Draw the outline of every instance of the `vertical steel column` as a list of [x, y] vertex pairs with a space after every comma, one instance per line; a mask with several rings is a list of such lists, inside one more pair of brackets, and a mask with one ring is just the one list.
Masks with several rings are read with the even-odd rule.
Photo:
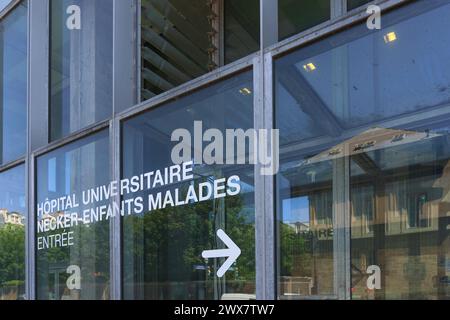
[[136, 17], [135, 21], [136, 35], [136, 40], [135, 38], [136, 44], [135, 43], [136, 52], [135, 56], [136, 62], [135, 72], [136, 82], [136, 102], [139, 103], [143, 100], [141, 95], [142, 91], [142, 74], [141, 76], [142, 62], [141, 52], [142, 44], [142, 39], [141, 35], [142, 29], [142, 0], [136, 0], [136, 7], [135, 11]]
[[343, 15], [347, 12], [347, 0], [330, 0], [331, 16], [331, 18], [332, 20], [337, 18]]
[[[266, 272], [266, 247], [265, 243], [266, 239], [265, 234], [265, 196], [264, 177], [260, 175], [260, 166], [258, 162], [255, 166], [254, 179], [255, 209], [255, 244], [256, 290], [256, 295], [258, 300], [266, 299], [266, 289], [267, 285]], [[254, 89], [254, 126], [256, 130], [264, 128], [264, 92], [263, 87], [265, 82], [261, 80], [263, 76], [263, 70], [264, 66], [260, 56], [254, 59], [253, 73]]]
[[[350, 158], [347, 156], [333, 160], [333, 243], [334, 289], [337, 299], [342, 300], [347, 300], [351, 298], [350, 294], [351, 280], [350, 241]], [[344, 154], [348, 154], [346, 149]]]
[[[275, 299], [275, 224], [274, 201], [274, 177], [261, 175], [261, 166], [259, 163], [255, 165], [255, 180], [256, 250], [256, 289], [257, 299], [266, 300]], [[260, 42], [261, 48], [260, 55], [254, 59], [254, 114], [255, 129], [265, 129], [269, 130], [273, 128], [273, 104], [272, 55], [264, 55], [264, 49], [278, 41], [278, 0], [260, 0]], [[260, 143], [259, 148], [263, 147], [267, 150], [273, 149], [269, 140], [268, 144], [263, 146]]]
[[138, 43], [137, 37], [138, 33], [136, 29], [138, 19], [137, 14], [140, 1], [136, 0], [113, 0], [113, 112], [114, 116], [124, 110], [131, 107], [137, 103], [137, 74], [139, 73], [137, 69], [139, 52], [137, 45]]
[[[137, 82], [138, 74], [138, 32], [135, 27], [139, 25], [139, 18], [137, 15], [140, 4], [140, 0], [113, 0], [113, 119], [110, 123], [110, 153], [111, 157], [110, 166], [110, 170], [111, 180], [120, 180], [121, 176], [121, 131], [120, 122], [116, 115], [122, 111], [136, 104], [139, 95]], [[122, 221], [120, 216], [116, 216], [111, 220], [110, 229], [110, 279], [111, 285], [110, 298], [114, 300], [119, 300], [123, 298], [122, 287], [122, 250], [121, 245], [122, 241], [121, 226]], [[111, 200], [120, 205], [121, 198], [118, 196]]]
[[278, 43], [278, 0], [260, 0], [260, 29], [261, 34], [260, 43], [262, 50], [273, 44]]
[[50, 31], [49, 0], [33, 0], [28, 2], [29, 6], [28, 33], [28, 105], [29, 126], [28, 128], [30, 152], [49, 144], [49, 94], [50, 42], [49, 37]]
[[[264, 176], [264, 199], [265, 242], [266, 270], [265, 299], [275, 300], [277, 292], [276, 287], [276, 249], [275, 245], [276, 241], [276, 221], [274, 205], [275, 205], [275, 176], [271, 175]], [[270, 130], [274, 128], [274, 105], [273, 94], [274, 90], [273, 75], [273, 59], [272, 54], [269, 53], [264, 55], [264, 95], [264, 128]], [[275, 152], [278, 159], [279, 157], [279, 150], [276, 150], [269, 139], [267, 148], [272, 156], [272, 159], [275, 159]]]
[[[351, 299], [351, 273], [350, 240], [351, 236], [350, 223], [350, 156], [345, 156], [333, 161], [333, 222], [334, 234], [333, 238], [334, 286], [334, 290], [338, 299], [343, 300]], [[346, 48], [342, 48], [334, 57], [333, 77], [341, 84], [334, 93], [334, 102], [344, 118], [347, 112], [348, 98], [345, 93], [347, 92], [347, 62], [348, 56]], [[347, 0], [331, 0], [331, 21], [344, 15], [347, 11]], [[350, 150], [344, 150], [343, 155], [350, 155]]]
[[[121, 230], [121, 216], [120, 215], [113, 217], [110, 221], [110, 284], [111, 282], [110, 291], [110, 299], [114, 300], [118, 300], [122, 299], [122, 269], [121, 256], [122, 250], [121, 241], [122, 237]], [[110, 133], [110, 171], [111, 181], [119, 181], [121, 177], [121, 157], [120, 159], [121, 151], [121, 137], [120, 122], [117, 118], [110, 121], [109, 135]], [[114, 202], [120, 206], [121, 197], [118, 195], [110, 200]]]

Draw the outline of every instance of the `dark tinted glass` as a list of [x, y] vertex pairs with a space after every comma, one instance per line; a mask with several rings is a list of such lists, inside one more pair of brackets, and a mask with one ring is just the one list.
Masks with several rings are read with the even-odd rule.
[[141, 26], [142, 57], [141, 80], [141, 94], [142, 100], [146, 100], [200, 76], [221, 66], [239, 59], [259, 50], [259, 0], [248, 0], [244, 1], [232, 0], [218, 1], [190, 0], [173, 0], [169, 1], [155, 0], [142, 0]]
[[27, 89], [27, 9], [26, 2], [22, 2], [10, 13], [0, 21], [0, 69], [2, 76], [0, 84], [0, 163], [5, 163], [16, 160], [25, 155], [26, 143], [26, 131]]
[[113, 6], [111, 0], [77, 0], [73, 1], [65, 0], [51, 0], [50, 5], [51, 9], [50, 62], [50, 136], [51, 141], [61, 138], [92, 124], [106, 119], [112, 115], [112, 61], [113, 49], [112, 45], [113, 19]]
[[259, 0], [248, 0], [244, 1], [238, 0], [224, 0], [224, 27], [225, 29], [224, 34], [225, 42], [224, 46], [225, 56], [225, 64], [239, 59], [259, 50], [260, 36], [260, 11]]

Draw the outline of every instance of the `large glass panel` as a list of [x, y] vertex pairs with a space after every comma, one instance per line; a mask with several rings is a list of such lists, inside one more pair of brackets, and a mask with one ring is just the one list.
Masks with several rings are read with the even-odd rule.
[[1, 173], [0, 174], [0, 274], [0, 300], [23, 300], [25, 297], [25, 236], [26, 214], [25, 187], [25, 167], [22, 165]]
[[225, 64], [232, 62], [259, 50], [260, 36], [260, 13], [259, 0], [248, 0], [244, 1], [238, 0], [224, 0], [224, 38]]
[[112, 44], [113, 18], [112, 11], [113, 6], [111, 0], [51, 0], [50, 4], [51, 16], [51, 29], [50, 44], [51, 48], [50, 71], [50, 137], [52, 141], [61, 138], [92, 124], [106, 119], [112, 115], [112, 57], [113, 49]]
[[[202, 165], [197, 160], [191, 167], [191, 177], [180, 181], [179, 177], [162, 184], [153, 182], [152, 190], [146, 189], [140, 193], [144, 200], [144, 210], [135, 210], [123, 219], [123, 272], [124, 298], [129, 299], [255, 299], [255, 226], [253, 165], [239, 164], [229, 164], [236, 157], [228, 154], [227, 164]], [[151, 111], [125, 122], [123, 126], [123, 178], [128, 179], [149, 173], [156, 178], [159, 169], [164, 176], [165, 168], [175, 165], [171, 155], [174, 147], [179, 143], [170, 140], [175, 129], [182, 129], [194, 139], [201, 139], [204, 131], [213, 129], [224, 134], [226, 129], [233, 130], [239, 128], [246, 130], [253, 127], [253, 101], [252, 72], [245, 72]], [[222, 278], [217, 274], [225, 259], [206, 259], [202, 257], [203, 251], [227, 248], [222, 237], [216, 233], [222, 229], [240, 249], [241, 253]], [[209, 144], [205, 141], [190, 148], [196, 154]], [[219, 187], [218, 194], [207, 192], [215, 185]], [[161, 198], [158, 206], [158, 197], [162, 197], [164, 203], [161, 207]], [[233, 182], [235, 186], [230, 188], [229, 182]], [[176, 205], [170, 204], [173, 197]], [[129, 200], [130, 196], [124, 196], [124, 200]]]
[[347, 8], [349, 11], [356, 8], [368, 3], [372, 1], [373, 0], [347, 0]]
[[331, 8], [330, 7], [330, 0], [278, 0], [279, 39], [282, 40], [330, 19]]
[[109, 233], [109, 210], [107, 216], [105, 207], [108, 203], [107, 197], [102, 191], [109, 182], [109, 145], [108, 132], [104, 131], [37, 158], [37, 219], [36, 260], [37, 298], [44, 300], [78, 300], [109, 299], [109, 272], [110, 268]]
[[142, 100], [146, 100], [206, 73], [224, 64], [229, 63], [259, 50], [259, 0], [248, 0], [244, 1], [230, 0], [219, 1], [211, 0], [171, 0], [167, 1], [157, 0], [143, 0], [141, 4], [142, 14], [141, 35], [142, 49], [141, 92]]
[[17, 159], [25, 155], [26, 143], [27, 73], [27, 6], [26, 2], [21, 2], [13, 11], [0, 21], [0, 70], [1, 74], [0, 89], [0, 163], [6, 163]]
[[[448, 299], [450, 295], [448, 282], [450, 270], [450, 247], [448, 201], [449, 190], [448, 185], [450, 157], [449, 130], [449, 122], [445, 122], [425, 126], [430, 133], [419, 130], [394, 130], [380, 129], [359, 135], [362, 139], [376, 141], [385, 147], [373, 147], [352, 155], [352, 174], [351, 178], [352, 198], [351, 224], [352, 228], [351, 246], [353, 275], [352, 288], [352, 299]], [[367, 272], [370, 267], [380, 269], [380, 288], [367, 287], [367, 283], [372, 283], [369, 278], [373, 271]]]
[[279, 285], [281, 298], [304, 298], [310, 296], [323, 296], [359, 299], [446, 299], [450, 298], [449, 279], [450, 243], [447, 176], [450, 157], [449, 130], [450, 77], [447, 71], [450, 67], [450, 39], [441, 31], [450, 28], [450, 4], [446, 1], [417, 1], [383, 15], [383, 30], [369, 31], [364, 23], [285, 56], [275, 61], [276, 89], [276, 126], [280, 129], [281, 169], [277, 179], [277, 197]]

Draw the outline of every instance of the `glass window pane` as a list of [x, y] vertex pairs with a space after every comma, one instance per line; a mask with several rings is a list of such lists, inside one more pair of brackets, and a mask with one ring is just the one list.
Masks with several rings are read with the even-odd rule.
[[[124, 299], [187, 299], [192, 300], [232, 298], [255, 299], [255, 226], [253, 165], [207, 165], [194, 164], [192, 179], [170, 183], [142, 192], [145, 208], [149, 208], [149, 195], [153, 199], [170, 197], [186, 202], [180, 205], [163, 207], [155, 205], [141, 213], [134, 210], [132, 215], [123, 218], [123, 257]], [[213, 129], [221, 130], [241, 128], [247, 130], [253, 127], [253, 101], [252, 72], [246, 72], [158, 108], [128, 121], [123, 126], [123, 177], [127, 179], [144, 174], [158, 171], [174, 165], [171, 155], [176, 143], [170, 140], [175, 129], [184, 129], [194, 138], [194, 121], [201, 122], [204, 130]], [[215, 276], [225, 259], [213, 259], [205, 260], [202, 256], [203, 251], [226, 248], [224, 244], [215, 233], [221, 228], [241, 250], [241, 254], [223, 277]], [[208, 187], [201, 191], [201, 184], [211, 185], [223, 178], [228, 180], [232, 176], [239, 176], [240, 194], [218, 198], [206, 196], [205, 201], [196, 201], [195, 196], [185, 201], [189, 192], [194, 192], [199, 200], [201, 192], [207, 192]]]
[[229, 63], [259, 50], [259, 0], [238, 1], [234, 0], [225, 0], [222, 7], [218, 1], [190, 0], [192, 1], [178, 0], [163, 1], [159, 0], [143, 0], [141, 17], [142, 23], [141, 35], [142, 49], [141, 92], [142, 100], [146, 100], [202, 75], [224, 64]]
[[0, 0], [0, 11], [6, 8], [13, 0]]
[[[279, 228], [279, 285], [281, 298], [301, 298], [318, 295], [348, 296], [349, 291], [353, 299], [448, 299], [450, 292], [448, 287], [450, 247], [449, 218], [447, 207], [447, 176], [450, 157], [448, 104], [450, 100], [450, 78], [447, 72], [450, 56], [450, 41], [443, 31], [450, 27], [448, 1], [418, 1], [384, 15], [382, 31], [370, 31], [362, 24], [294, 52], [275, 61], [276, 90], [275, 94], [277, 126], [280, 130], [281, 169], [277, 179], [277, 216]], [[351, 275], [351, 287], [339, 281]]]
[[224, 32], [225, 42], [224, 46], [225, 54], [225, 64], [235, 61], [259, 50], [260, 36], [260, 13], [259, 0], [248, 0], [244, 1], [238, 0], [225, 0], [224, 3]]
[[279, 32], [279, 39], [282, 40], [294, 35], [330, 19], [331, 8], [330, 7], [330, 0], [278, 0]]
[[347, 7], [348, 11], [349, 11], [356, 8], [368, 3], [372, 1], [373, 0], [347, 0]]
[[[104, 131], [87, 138], [70, 144], [37, 159], [37, 235], [36, 243], [37, 291], [37, 298], [44, 300], [84, 300], [109, 299], [109, 272], [110, 268], [109, 221], [101, 211], [108, 202], [107, 198], [99, 196], [100, 192], [97, 187], [109, 184], [109, 145], [108, 132]], [[98, 201], [90, 201], [95, 193]], [[97, 191], [90, 193], [85, 193], [93, 188]]]
[[25, 236], [26, 214], [25, 187], [25, 167], [21, 165], [0, 174], [0, 275], [0, 300], [23, 300], [25, 297]]
[[94, 123], [107, 119], [112, 113], [112, 34], [113, 26], [112, 5], [110, 0], [77, 0], [73, 1], [65, 0], [51, 0], [50, 4], [51, 16], [51, 34], [50, 43], [51, 47], [50, 76], [51, 91], [50, 96], [50, 137], [51, 141], [59, 139]]
[[[424, 300], [448, 299], [450, 295], [448, 287], [450, 249], [449, 216], [447, 209], [448, 185], [448, 167], [450, 162], [449, 127], [447, 123], [426, 126], [433, 133], [428, 134], [420, 130], [378, 130], [368, 134], [360, 134], [363, 138], [380, 140], [386, 138], [392, 139], [385, 142], [389, 146], [352, 155], [352, 165], [361, 168], [361, 172], [354, 172], [351, 177], [352, 198], [351, 227], [351, 262], [354, 269], [352, 281], [352, 299], [379, 299]], [[374, 271], [367, 271], [374, 267], [380, 268], [380, 281], [382, 285], [377, 289], [367, 288], [372, 283], [369, 278]]]
[[21, 2], [13, 11], [0, 21], [0, 65], [2, 76], [2, 80], [0, 86], [0, 123], [1, 127], [0, 134], [0, 163], [5, 163], [16, 160], [25, 155], [26, 141], [27, 79], [27, 9], [26, 2]]

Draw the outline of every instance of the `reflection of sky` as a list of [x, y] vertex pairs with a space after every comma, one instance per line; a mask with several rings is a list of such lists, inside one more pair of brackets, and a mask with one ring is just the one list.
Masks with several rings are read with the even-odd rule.
[[[338, 34], [327, 40], [298, 51], [277, 61], [280, 66], [276, 77], [283, 78], [284, 66], [296, 72], [300, 81], [297, 85], [301, 94], [312, 98], [308, 103], [313, 105], [304, 106], [284, 88], [280, 80], [277, 84], [277, 112], [281, 115], [278, 119], [278, 127], [282, 129], [281, 141], [283, 145], [317, 136], [330, 135], [325, 125], [317, 125], [323, 120], [311, 110], [322, 109], [327, 113], [329, 109], [345, 129], [351, 128], [415, 111], [450, 104], [450, 38], [441, 30], [450, 30], [450, 4], [429, 10], [427, 1], [419, 1], [405, 10], [412, 16], [415, 11], [424, 13], [412, 18], [400, 17], [394, 12], [386, 15], [385, 20], [386, 27], [377, 32], [368, 32], [364, 25]], [[387, 44], [383, 36], [391, 32], [395, 32], [397, 39]], [[317, 68], [311, 71], [304, 67], [310, 62]], [[311, 88], [300, 84], [305, 80]], [[436, 3], [445, 3], [445, 1], [436, 1]]]
[[[300, 62], [296, 65], [298, 69], [324, 101], [341, 120], [349, 121], [348, 125], [354, 125], [366, 121], [371, 118], [383, 118], [426, 107], [434, 106], [450, 101], [450, 77], [448, 73], [450, 57], [450, 41], [448, 37], [443, 37], [439, 30], [448, 30], [450, 26], [450, 21], [447, 17], [450, 13], [450, 6], [444, 6], [414, 18], [402, 22], [376, 33], [372, 33], [364, 37], [311, 58]], [[331, 89], [335, 87], [348, 91], [348, 111], [339, 110], [335, 106], [336, 92]], [[333, 76], [340, 68], [347, 68], [348, 86], [342, 77]], [[397, 40], [391, 43], [385, 43], [383, 36], [390, 32], [396, 32]], [[303, 65], [313, 62], [317, 69], [313, 72], [308, 72], [303, 69]], [[344, 115], [347, 111], [350, 115]]]
[[309, 202], [308, 197], [298, 197], [296, 198], [287, 199], [283, 200], [283, 222], [285, 223], [298, 222], [309, 223]]
[[[71, 183], [72, 157], [73, 153], [71, 152], [64, 155], [64, 161], [65, 165], [64, 172], [57, 173], [57, 164], [56, 166], [57, 157], [48, 159], [48, 185], [47, 187], [49, 192], [61, 192], [57, 194], [60, 196], [67, 196], [71, 195], [72, 190], [71, 189]], [[58, 175], [64, 175], [65, 180], [64, 181], [64, 190], [57, 190], [57, 179]]]
[[7, 209], [9, 213], [14, 212], [24, 214], [25, 208], [25, 169], [23, 165], [21, 165], [5, 172], [0, 174], [0, 209]]
[[0, 11], [4, 9], [12, 0], [0, 0]]

